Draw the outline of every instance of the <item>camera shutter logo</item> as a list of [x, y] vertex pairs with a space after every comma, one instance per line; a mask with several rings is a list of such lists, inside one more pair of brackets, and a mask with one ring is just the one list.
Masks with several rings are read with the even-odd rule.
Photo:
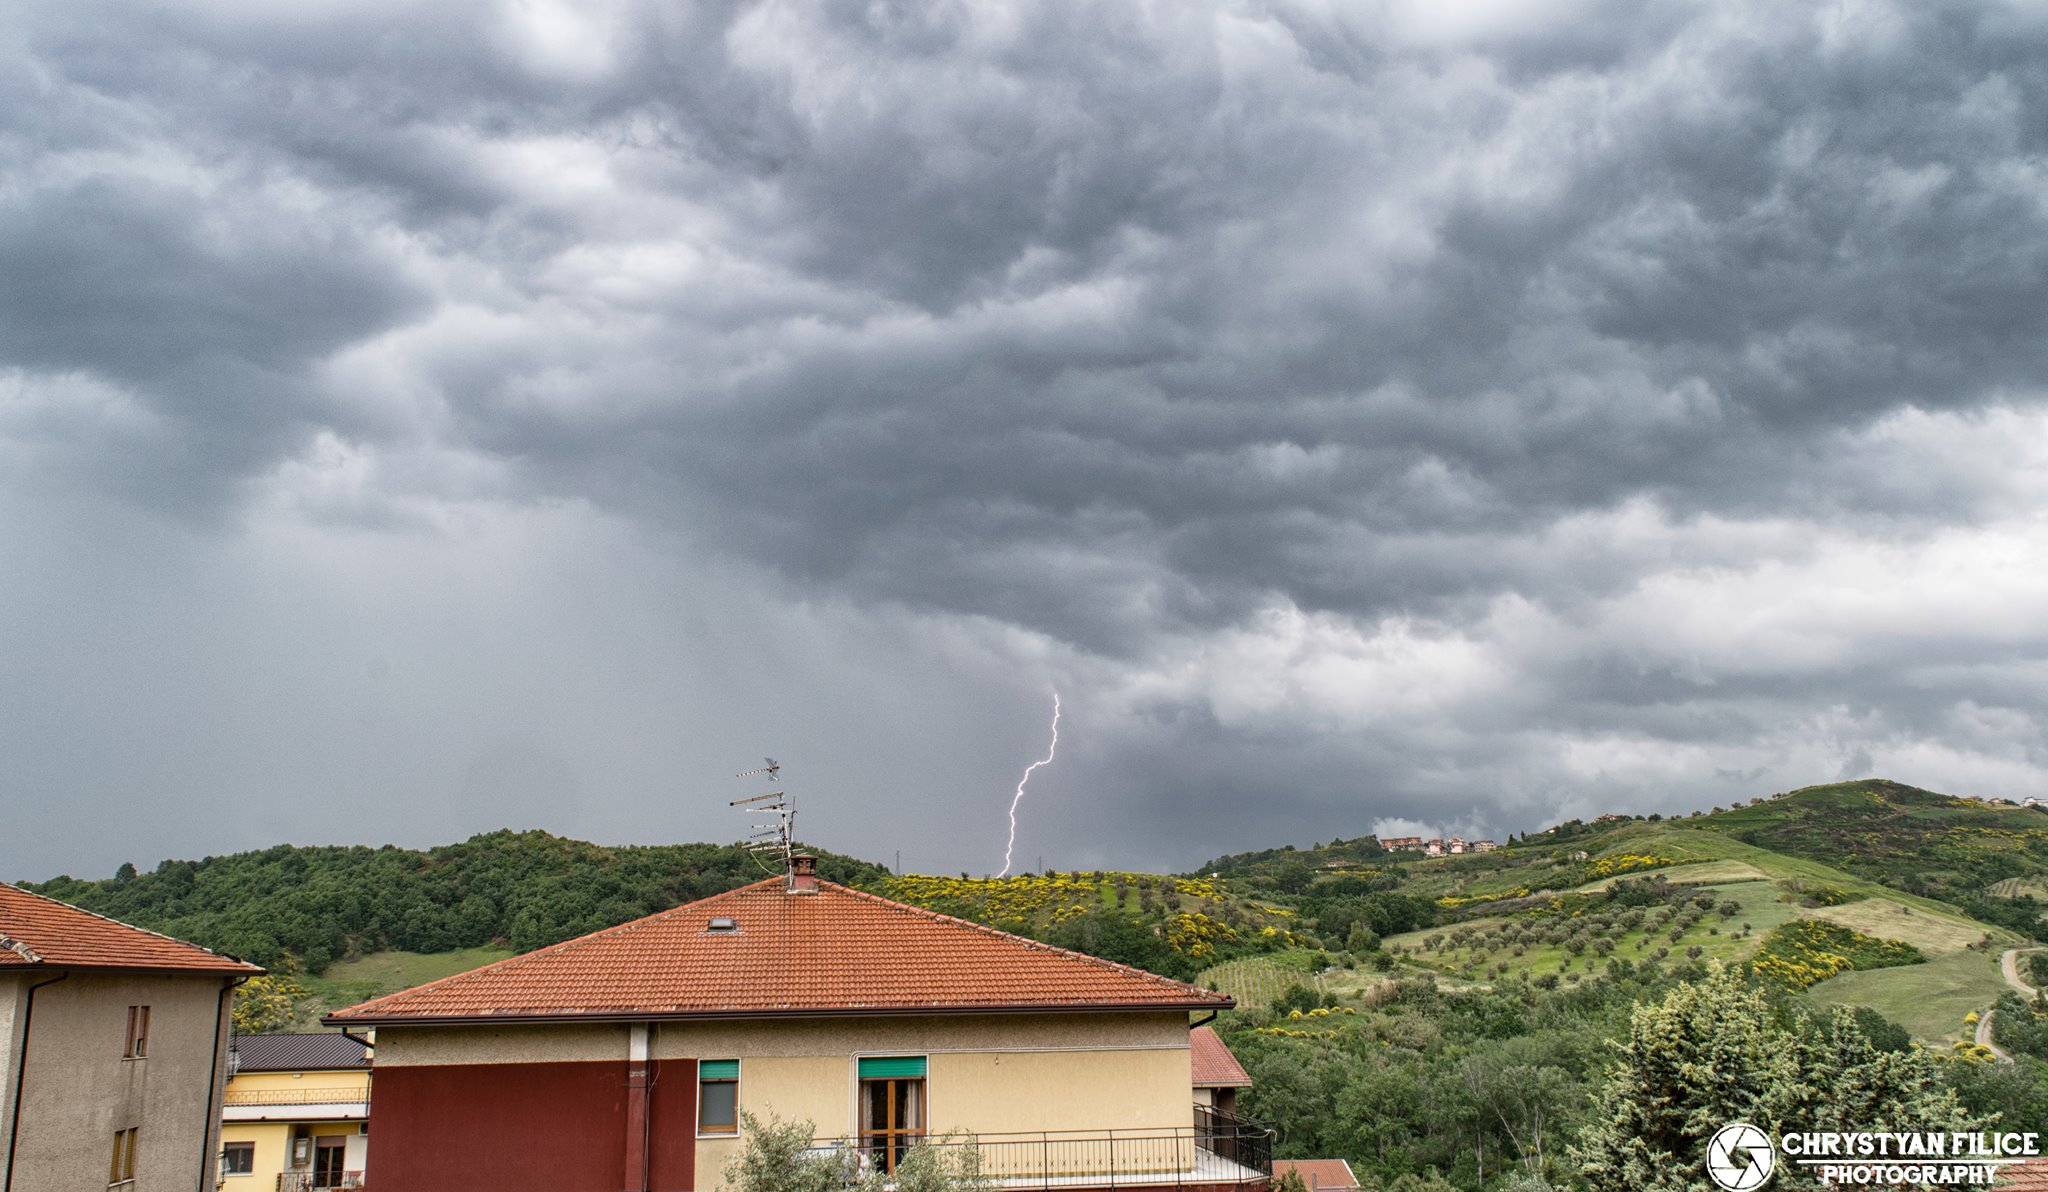
[[1707, 1164], [1708, 1174], [1717, 1185], [1728, 1192], [1750, 1192], [1768, 1181], [1774, 1171], [1775, 1155], [1769, 1136], [1755, 1126], [1738, 1122], [1724, 1126], [1714, 1134], [1708, 1144]]

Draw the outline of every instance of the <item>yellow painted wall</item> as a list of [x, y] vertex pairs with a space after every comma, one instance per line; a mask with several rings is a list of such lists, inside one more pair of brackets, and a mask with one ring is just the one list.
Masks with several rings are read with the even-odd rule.
[[984, 1133], [1004, 1133], [1191, 1126], [1193, 1120], [1190, 1052], [1182, 1050], [943, 1053], [930, 1056], [927, 1086], [929, 1128], [941, 1133], [953, 1129]]
[[278, 1185], [277, 1176], [287, 1168], [289, 1140], [292, 1128], [290, 1123], [225, 1123], [222, 1132], [223, 1144], [230, 1142], [253, 1142], [255, 1146], [253, 1157], [253, 1169], [250, 1174], [225, 1177], [222, 1181], [223, 1192], [274, 1192]]
[[[248, 1175], [224, 1177], [221, 1192], [275, 1192], [278, 1174], [290, 1169], [289, 1144], [296, 1122], [226, 1122], [223, 1127], [222, 1142], [254, 1141], [253, 1171]], [[339, 1070], [312, 1070], [301, 1073], [281, 1072], [239, 1073], [228, 1082], [228, 1104], [235, 1104], [234, 1095], [278, 1091], [305, 1092], [313, 1090], [340, 1089], [355, 1090], [358, 1099], [367, 1099], [371, 1074], [359, 1069]], [[354, 1135], [360, 1133], [360, 1121], [351, 1120], [306, 1123], [306, 1131], [313, 1135]]]

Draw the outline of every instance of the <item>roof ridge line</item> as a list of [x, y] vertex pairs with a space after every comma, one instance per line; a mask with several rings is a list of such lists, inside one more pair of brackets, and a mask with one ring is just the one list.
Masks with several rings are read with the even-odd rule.
[[153, 936], [172, 944], [202, 952], [257, 969], [261, 968], [237, 956], [181, 939], [70, 903], [55, 899], [12, 883], [0, 882], [0, 888], [10, 889], [66, 910], [90, 916], [119, 927]]
[[820, 879], [820, 886], [830, 886], [843, 892], [946, 922], [953, 923], [1059, 955], [1087, 961], [1105, 967], [1203, 995], [1211, 995], [1213, 991], [1142, 969], [1088, 954], [1063, 948], [983, 924]]
[[781, 876], [773, 876], [603, 928], [496, 961], [485, 965], [396, 991], [344, 1009], [348, 1011], [365, 1010], [395, 998], [416, 994], [484, 974], [514, 968], [597, 938], [629, 930], [753, 888], [782, 880]]

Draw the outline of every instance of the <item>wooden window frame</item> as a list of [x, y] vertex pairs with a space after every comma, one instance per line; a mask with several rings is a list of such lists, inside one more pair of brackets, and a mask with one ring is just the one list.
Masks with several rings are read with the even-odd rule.
[[124, 1059], [147, 1059], [151, 1014], [151, 1007], [147, 1005], [128, 1006], [126, 1038], [122, 1055]]
[[108, 1184], [109, 1188], [134, 1183], [136, 1164], [135, 1159], [139, 1130], [139, 1126], [115, 1132]]
[[[861, 1078], [857, 1081], [860, 1099], [857, 1111], [864, 1116], [871, 1087], [881, 1086], [888, 1120], [872, 1128], [862, 1128], [859, 1134], [861, 1151], [871, 1156], [879, 1152], [884, 1173], [893, 1175], [903, 1152], [926, 1136], [930, 1114], [928, 1101], [929, 1089], [927, 1075]], [[897, 1123], [898, 1086], [917, 1084], [916, 1103], [921, 1121], [916, 1127]]]
[[[707, 1077], [703, 1074], [707, 1061], [699, 1061], [699, 1069], [697, 1107], [697, 1136], [701, 1138], [729, 1138], [737, 1136], [740, 1128], [739, 1113], [741, 1091], [740, 1084], [743, 1077], [744, 1065], [737, 1059], [729, 1061], [710, 1061], [718, 1063], [730, 1062], [734, 1067], [732, 1076]], [[711, 1084], [730, 1084], [733, 1089], [733, 1121], [728, 1125], [712, 1125], [705, 1122], [703, 1117], [704, 1107], [703, 1089]]]

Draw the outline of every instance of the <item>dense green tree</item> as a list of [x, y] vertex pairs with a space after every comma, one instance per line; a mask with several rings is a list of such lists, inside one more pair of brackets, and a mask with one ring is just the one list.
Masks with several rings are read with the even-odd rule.
[[[335, 959], [386, 949], [432, 952], [497, 943], [526, 951], [745, 884], [764, 876], [754, 855], [736, 846], [697, 844], [609, 848], [532, 832], [500, 831], [432, 849], [282, 846], [195, 861], [167, 859], [149, 874], [135, 874], [130, 866], [106, 881], [62, 877], [28, 886], [45, 895], [273, 967], [289, 953], [307, 972], [320, 973]], [[828, 853], [820, 855], [820, 875], [843, 883], [882, 877], [880, 867]]]
[[1044, 937], [1047, 943], [1181, 980], [1191, 980], [1199, 968], [1193, 959], [1176, 951], [1152, 928], [1112, 910], [1099, 910], [1071, 918], [1048, 929]]
[[[1747, 1121], [1774, 1137], [1788, 1130], [1963, 1130], [1973, 1119], [1925, 1052], [1880, 1051], [1861, 1030], [1853, 1013], [1841, 1008], [1797, 1026], [1786, 1024], [1761, 986], [1745, 980], [1737, 970], [1716, 968], [1700, 980], [1681, 984], [1656, 1003], [1639, 1005], [1572, 1157], [1592, 1189], [1642, 1189], [1648, 1192], [1710, 1192], [1704, 1162], [1708, 1139], [1725, 1124]], [[1798, 1171], [1780, 1171], [1776, 1187], [1813, 1187]]]

